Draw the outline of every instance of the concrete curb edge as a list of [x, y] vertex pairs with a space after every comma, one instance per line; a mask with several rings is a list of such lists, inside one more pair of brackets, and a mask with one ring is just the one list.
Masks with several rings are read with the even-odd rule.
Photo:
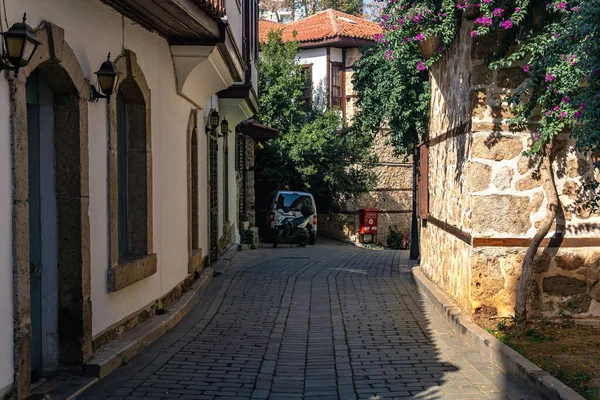
[[495, 363], [515, 380], [543, 399], [550, 400], [583, 400], [583, 398], [572, 389], [537, 366], [520, 354], [477, 325], [444, 293], [421, 271], [420, 267], [415, 267], [411, 270], [420, 290], [461, 337], [465, 341], [474, 347], [487, 358]]
[[176, 325], [195, 305], [200, 295], [206, 288], [213, 277], [214, 268], [205, 268], [200, 277], [193, 285], [190, 291], [183, 294], [177, 302], [168, 307], [169, 313], [162, 315], [155, 315], [149, 320], [137, 326], [97, 351], [89, 362], [85, 364], [85, 375], [94, 377], [103, 378], [121, 366], [126, 360], [130, 359], [143, 349], [147, 347]]

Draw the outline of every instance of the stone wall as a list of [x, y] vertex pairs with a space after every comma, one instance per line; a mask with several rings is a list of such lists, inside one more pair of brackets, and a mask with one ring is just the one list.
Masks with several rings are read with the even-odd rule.
[[470, 231], [471, 219], [469, 214], [470, 202], [466, 185], [466, 180], [469, 151], [471, 145], [469, 136], [456, 134], [444, 141], [442, 136], [448, 132], [460, 132], [469, 121], [469, 87], [463, 83], [470, 81], [470, 61], [471, 43], [468, 33], [469, 27], [467, 22], [460, 31], [460, 44], [455, 42], [442, 60], [431, 69], [431, 83], [432, 89], [431, 106], [429, 161], [429, 220], [422, 224], [420, 241], [421, 245], [421, 265], [424, 273], [448, 293], [465, 309], [469, 309], [470, 295], [471, 246], [448, 231], [448, 226], [460, 231]]
[[[506, 317], [514, 312], [516, 289], [521, 272], [521, 263], [530, 241], [547, 212], [547, 199], [536, 169], [537, 160], [524, 157], [523, 152], [531, 145], [532, 131], [514, 132], [505, 123], [513, 115], [505, 99], [510, 92], [522, 85], [527, 76], [520, 64], [492, 72], [483, 62], [497, 46], [502, 37], [494, 34], [473, 39], [468, 34], [472, 27], [470, 22], [463, 21], [459, 37], [441, 61], [431, 69], [432, 94], [429, 151], [429, 197], [430, 217], [422, 227], [421, 250], [423, 271], [435, 282], [446, 291], [466, 310], [473, 312], [482, 309]], [[536, 257], [534, 277], [529, 291], [529, 315], [556, 316], [561, 308], [578, 318], [600, 317], [600, 215], [585, 209], [577, 199], [579, 189], [584, 179], [596, 179], [591, 161], [572, 150], [573, 144], [567, 134], [555, 140], [553, 166], [556, 184], [563, 208], [547, 237], [553, 239], [552, 247], [544, 242]], [[529, 128], [535, 131], [535, 117]]]

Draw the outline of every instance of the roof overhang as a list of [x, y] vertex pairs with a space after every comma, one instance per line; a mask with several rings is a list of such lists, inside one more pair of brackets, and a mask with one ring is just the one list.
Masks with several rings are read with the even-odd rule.
[[223, 23], [219, 20], [224, 14], [224, 9], [218, 5], [218, 1], [208, 0], [100, 0], [128, 18], [144, 27], [165, 37], [171, 44], [206, 45], [207, 40], [219, 41], [222, 36]]
[[351, 48], [366, 46], [373, 46], [376, 40], [359, 38], [343, 37], [335, 37], [333, 38], [329, 38], [318, 40], [314, 40], [302, 42], [299, 42], [299, 48], [304, 49], [324, 47]]
[[265, 141], [276, 138], [278, 134], [278, 130], [274, 128], [269, 127], [265, 125], [260, 124], [253, 120], [246, 120], [241, 122], [238, 126], [238, 130], [243, 134], [252, 138], [257, 141]]

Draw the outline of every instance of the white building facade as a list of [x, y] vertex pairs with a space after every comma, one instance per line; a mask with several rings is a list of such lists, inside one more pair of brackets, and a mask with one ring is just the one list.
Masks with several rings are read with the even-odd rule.
[[[40, 44], [29, 64], [16, 74], [5, 71], [0, 79], [0, 320], [6, 322], [0, 325], [0, 398], [8, 394], [18, 399], [26, 398], [34, 381], [86, 363], [101, 344], [140, 318], [139, 312], [168, 295], [216, 259], [229, 244], [238, 242], [238, 187], [235, 174], [236, 125], [256, 113], [257, 4], [255, 0], [149, 0], [142, 3], [123, 0], [5, 0], [8, 24], [20, 21], [24, 13]], [[109, 53], [120, 74], [117, 89], [109, 99], [90, 100], [98, 69]], [[217, 112], [219, 124], [214, 130], [208, 125], [211, 112]], [[222, 120], [229, 121], [229, 133], [221, 134]]]

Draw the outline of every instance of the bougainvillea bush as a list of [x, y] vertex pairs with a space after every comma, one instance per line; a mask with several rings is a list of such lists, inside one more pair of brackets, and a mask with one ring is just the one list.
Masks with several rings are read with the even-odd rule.
[[[515, 106], [515, 118], [510, 121], [516, 127], [525, 122], [535, 113], [540, 113], [539, 126], [528, 154], [541, 154], [554, 137], [565, 131], [571, 132], [576, 140], [576, 150], [587, 155], [597, 153], [600, 146], [600, 1], [596, 0], [474, 0], [387, 0], [381, 22], [385, 32], [376, 39], [387, 49], [383, 55], [387, 60], [409, 64], [417, 71], [425, 70], [439, 60], [455, 39], [463, 18], [473, 21], [472, 38], [496, 31], [505, 32], [505, 37], [512, 41], [503, 47], [511, 50], [499, 55], [498, 60], [490, 60], [490, 68], [496, 68], [520, 61], [525, 72], [531, 74], [524, 86], [515, 91], [508, 100]], [[406, 48], [437, 39], [440, 45], [430, 58], [418, 57], [406, 58]]]

